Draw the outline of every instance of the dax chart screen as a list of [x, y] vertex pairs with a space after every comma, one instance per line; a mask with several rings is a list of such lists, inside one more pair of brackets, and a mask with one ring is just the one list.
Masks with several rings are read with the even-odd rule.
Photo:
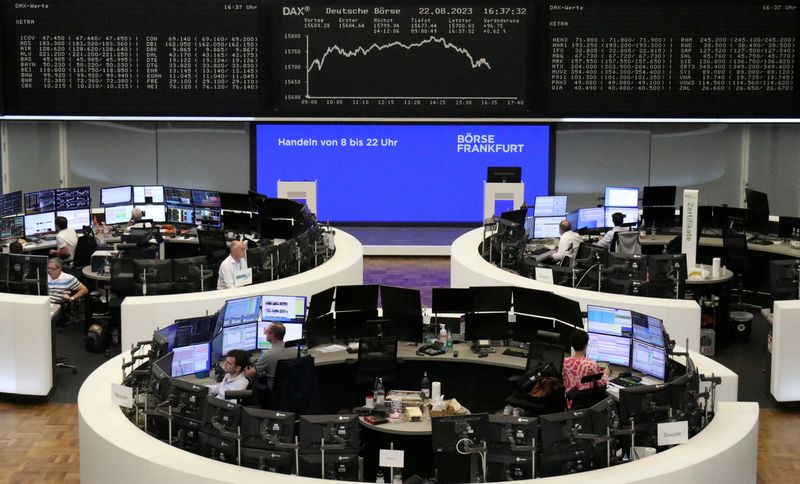
[[335, 5], [285, 6], [279, 11], [280, 50], [280, 111], [287, 113], [332, 113], [371, 114], [377, 112], [427, 113], [460, 111], [494, 113], [523, 112], [526, 106], [527, 27], [532, 9], [524, 6], [424, 6], [414, 5], [378, 6], [361, 4], [349, 6]]

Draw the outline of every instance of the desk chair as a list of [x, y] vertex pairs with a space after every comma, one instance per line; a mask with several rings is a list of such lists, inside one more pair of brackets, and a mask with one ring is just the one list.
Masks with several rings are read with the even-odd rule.
[[592, 387], [589, 389], [581, 390], [573, 389], [567, 394], [567, 398], [572, 401], [572, 410], [584, 409], [589, 408], [603, 400], [606, 396], [607, 385], [600, 386], [596, 383], [602, 379], [603, 373], [599, 373], [585, 376], [581, 379], [581, 384], [586, 384], [591, 383]]
[[641, 255], [641, 246], [638, 232], [634, 231], [630, 231], [626, 232], [615, 232], [610, 245], [610, 252], [613, 252], [626, 255]]
[[298, 415], [319, 414], [322, 410], [319, 385], [314, 364], [314, 359], [311, 355], [279, 361], [277, 367], [272, 391], [273, 399], [276, 403], [276, 410], [292, 412]]
[[208, 256], [210, 264], [213, 265], [220, 263], [228, 256], [228, 248], [225, 233], [221, 231], [203, 230], [197, 230], [200, 251]]
[[90, 265], [92, 255], [97, 249], [97, 242], [93, 233], [89, 229], [89, 233], [85, 232], [78, 240], [73, 257], [72, 265], [74, 270], [79, 273], [83, 267]]
[[355, 380], [358, 385], [371, 387], [377, 377], [382, 377], [386, 385], [396, 382], [397, 366], [397, 355], [398, 341], [396, 337], [368, 337], [370, 338], [359, 338], [359, 346], [358, 359], [356, 365], [356, 375]]
[[724, 259], [726, 265], [734, 274], [736, 297], [736, 303], [734, 307], [740, 310], [748, 306], [752, 308], [758, 307], [751, 305], [744, 304], [744, 281], [746, 276], [749, 280], [752, 276], [751, 265], [747, 245], [747, 237], [745, 233], [728, 230], [723, 230], [723, 237]]

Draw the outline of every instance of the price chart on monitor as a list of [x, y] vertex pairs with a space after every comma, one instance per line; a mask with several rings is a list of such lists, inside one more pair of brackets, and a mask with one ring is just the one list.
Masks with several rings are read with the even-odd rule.
[[530, 21], [531, 9], [519, 6], [409, 6], [379, 6], [362, 4], [351, 6], [304, 6], [282, 6], [279, 17], [280, 29], [280, 110], [287, 112], [317, 112], [334, 113], [341, 111], [358, 114], [451, 112], [461, 110], [472, 112], [523, 112], [526, 107], [526, 71], [527, 67], [526, 30]]

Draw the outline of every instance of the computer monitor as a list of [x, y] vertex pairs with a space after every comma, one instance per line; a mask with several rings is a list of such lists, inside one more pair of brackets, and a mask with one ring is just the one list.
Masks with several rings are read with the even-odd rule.
[[630, 310], [604, 307], [600, 306], [587, 305], [587, 331], [594, 333], [600, 333], [615, 336], [624, 336], [630, 338], [633, 332], [632, 323], [632, 314]]
[[0, 219], [0, 239], [14, 239], [24, 237], [25, 233], [24, 216], [17, 216], [9, 217]]
[[419, 289], [414, 289], [380, 285], [380, 290], [381, 306], [384, 314], [400, 314], [421, 315], [422, 308], [421, 301], [421, 294]]
[[556, 238], [560, 236], [559, 225], [564, 218], [563, 216], [556, 216], [552, 217], [534, 217], [532, 238]]
[[630, 429], [630, 419], [634, 420], [636, 429], [635, 442], [636, 446], [642, 446], [657, 447], [657, 424], [668, 421], [671, 408], [671, 395], [669, 385], [665, 384], [655, 384], [620, 388], [619, 395], [619, 409], [620, 425]]
[[769, 287], [773, 300], [785, 300], [798, 298], [798, 281], [800, 278], [800, 261], [794, 259], [777, 260], [769, 261]]
[[147, 185], [145, 186], [133, 186], [133, 203], [142, 205], [161, 204], [165, 203], [165, 195], [163, 186], [155, 185]]
[[20, 191], [13, 192], [0, 195], [0, 217], [5, 217], [22, 213], [23, 212], [22, 203], [22, 192]]
[[[645, 292], [649, 297], [682, 298], [685, 291], [685, 282], [687, 278], [687, 263], [685, 254], [657, 254], [647, 256], [647, 270], [649, 278]], [[678, 294], [674, 293], [677, 289]]]
[[133, 268], [134, 280], [137, 289], [137, 293], [141, 295], [148, 295], [169, 294], [173, 292], [173, 261], [169, 259], [133, 259]]
[[602, 207], [595, 207], [591, 208], [584, 208], [578, 209], [577, 220], [577, 226], [572, 227], [576, 230], [585, 228], [588, 229], [597, 229], [607, 227], [606, 222], [605, 209]]
[[254, 448], [242, 447], [241, 452], [241, 459], [240, 466], [265, 471], [284, 474], [296, 474], [294, 467], [295, 460], [293, 452], [270, 449], [270, 450]]
[[535, 198], [534, 213], [534, 217], [539, 217], [543, 216], [545, 217], [556, 216], [563, 217], [567, 212], [567, 206], [568, 196], [538, 196]]
[[203, 342], [181, 347], [176, 347], [172, 350], [174, 354], [171, 371], [171, 376], [175, 378], [197, 373], [209, 371], [210, 367], [210, 342]]
[[666, 374], [667, 359], [666, 348], [662, 346], [660, 347], [648, 344], [634, 339], [633, 342], [632, 361], [631, 365], [632, 369], [653, 377], [664, 382]]
[[242, 410], [242, 406], [233, 402], [213, 396], [207, 396], [206, 407], [203, 417], [203, 430], [212, 435], [220, 435], [224, 432], [237, 434], [241, 418]]
[[[270, 350], [272, 347], [271, 343], [267, 341], [265, 331], [271, 324], [279, 322], [266, 320], [258, 322], [258, 328], [256, 334], [256, 349], [261, 350]], [[304, 323], [300, 322], [293, 323], [281, 322], [279, 323], [283, 324], [286, 331], [284, 338], [284, 342], [295, 341], [303, 338]]]
[[309, 304], [307, 316], [307, 321], [311, 321], [331, 312], [335, 291], [335, 287], [332, 287], [312, 295]]
[[190, 189], [170, 187], [164, 187], [164, 199], [166, 204], [175, 205], [192, 206], [192, 192]]
[[190, 206], [172, 205], [167, 205], [165, 212], [165, 219], [167, 223], [170, 223], [184, 225], [195, 225], [194, 209]]
[[473, 446], [478, 446], [489, 439], [489, 416], [485, 413], [474, 413], [466, 415], [457, 415], [431, 418], [431, 435], [434, 452], [457, 452], [463, 449], [464, 444], [469, 440]]
[[156, 360], [150, 368], [150, 378], [148, 382], [147, 389], [157, 404], [165, 402], [169, 399], [170, 387], [170, 373], [174, 354], [169, 352]]
[[[650, 229], [655, 228], [671, 228], [676, 226], [675, 206], [659, 206], [657, 207], [644, 207], [642, 210], [642, 218], [646, 227]], [[628, 222], [627, 217], [624, 222]]]
[[672, 380], [669, 385], [671, 398], [672, 416], [675, 421], [680, 421], [685, 420], [688, 422], [690, 438], [697, 434], [702, 428], [702, 423], [703, 413], [698, 401], [699, 383], [699, 374], [695, 369], [691, 369], [684, 374]]
[[509, 338], [511, 328], [508, 319], [508, 313], [501, 312], [499, 313], [472, 313], [465, 315], [465, 340], [472, 342], [480, 340], [505, 340]]
[[55, 212], [43, 212], [45, 213], [27, 214], [24, 217], [25, 236], [33, 236], [48, 233], [55, 232], [56, 229], [55, 224]]
[[642, 199], [642, 207], [665, 206], [674, 206], [676, 197], [677, 187], [675, 186], [646, 186], [643, 188]]
[[101, 206], [106, 207], [114, 205], [128, 204], [132, 204], [132, 185], [127, 185], [123, 186], [101, 188]]
[[196, 190], [191, 190], [192, 198], [192, 204], [196, 207], [202, 207], [221, 208], [220, 195], [218, 191]]
[[55, 189], [56, 209], [58, 211], [84, 209], [91, 209], [91, 200], [90, 187], [86, 186], [84, 187], [62, 188]]
[[796, 217], [780, 216], [778, 223], [778, 236], [784, 238], [790, 238], [795, 236], [795, 230], [800, 230], [800, 217]]
[[746, 188], [745, 192], [747, 207], [749, 210], [770, 214], [768, 199], [768, 195], [766, 193]]
[[45, 212], [51, 212], [55, 211], [55, 190], [51, 189], [33, 192], [24, 193], [25, 210], [25, 214], [37, 214]]
[[479, 286], [477, 287], [471, 287], [474, 312], [507, 312], [511, 310], [512, 302], [512, 292], [513, 288], [509, 286]]
[[247, 351], [256, 350], [256, 344], [258, 327], [258, 323], [249, 323], [240, 325], [226, 327], [222, 329], [223, 340], [221, 354], [226, 355], [230, 350], [239, 349]]
[[359, 452], [359, 431], [358, 416], [350, 414], [337, 414], [335, 415], [308, 415], [300, 416], [299, 434], [300, 448], [301, 452], [312, 452], [319, 453], [322, 439], [324, 439], [326, 445], [339, 445], [342, 449], [353, 452]]
[[174, 324], [164, 328], [163, 334], [169, 342], [169, 351], [172, 351], [175, 347], [188, 346], [193, 344], [205, 342], [210, 340], [215, 330], [216, 322], [216, 315], [210, 315], [208, 316], [203, 316], [176, 320]]
[[254, 232], [254, 227], [252, 214], [248, 212], [239, 212], [225, 211], [223, 208], [221, 218], [221, 222], [227, 232], [228, 231], [240, 234], [249, 234]]
[[639, 220], [639, 210], [638, 208], [607, 206], [605, 208], [605, 227], [613, 227], [614, 225], [612, 217], [614, 213], [621, 213], [624, 215], [623, 222], [624, 225], [634, 224], [638, 224]]
[[321, 453], [307, 454], [302, 452], [299, 456], [299, 461], [300, 465], [299, 476], [319, 478], [323, 474], [327, 480], [344, 481], [359, 481], [359, 457], [358, 452], [350, 450], [345, 451], [333, 450], [325, 450], [324, 466]]
[[194, 210], [194, 224], [200, 226], [219, 228], [222, 226], [222, 217], [221, 210], [217, 208], [203, 207], [196, 207]]
[[661, 319], [636, 312], [631, 311], [633, 335], [634, 340], [654, 345], [662, 348], [666, 346], [663, 324]]
[[261, 296], [261, 320], [277, 322], [301, 322], [305, 321], [306, 315], [306, 296], [285, 296], [266, 294]]
[[378, 306], [379, 285], [345, 285], [345, 286], [336, 286], [335, 311], [376, 311]]
[[134, 205], [134, 208], [139, 208], [142, 212], [142, 219], [151, 220], [156, 223], [162, 223], [166, 222], [166, 209], [165, 205], [161, 204], [147, 204], [145, 205]]
[[474, 304], [473, 297], [473, 291], [468, 288], [432, 288], [432, 313], [447, 313], [464, 314], [473, 311]]
[[241, 324], [250, 323], [258, 321], [260, 306], [260, 300], [261, 296], [253, 296], [249, 297], [227, 300], [222, 311], [222, 315], [223, 327], [226, 327]]
[[[169, 381], [169, 400], [172, 407], [172, 412], [174, 416], [179, 416], [188, 418], [198, 422], [202, 422], [206, 410], [208, 391], [208, 386], [201, 385], [178, 379], [173, 377]], [[173, 370], [175, 364], [173, 359]]]
[[60, 216], [67, 219], [67, 226], [69, 227], [78, 229], [84, 226], [91, 225], [91, 216], [90, 209], [62, 210], [56, 212], [56, 216]]
[[746, 231], [761, 234], [767, 234], [770, 232], [769, 227], [769, 212], [747, 209], [745, 216], [745, 227]]
[[613, 336], [606, 334], [589, 332], [589, 340], [586, 351], [587, 357], [598, 362], [607, 362], [619, 366], [630, 367], [631, 342], [631, 338], [622, 336]]
[[541, 449], [541, 454], [538, 466], [540, 477], [546, 477], [581, 472], [590, 470], [592, 466], [593, 448], [592, 440], [578, 438], [579, 434], [585, 434], [587, 429], [591, 428], [591, 419], [588, 410], [582, 409], [552, 414], [542, 415], [539, 418]]
[[295, 413], [278, 411], [250, 407], [243, 407], [241, 422], [241, 446], [256, 449], [274, 449], [280, 444], [293, 444], [295, 432], [294, 425]]
[[211, 272], [207, 255], [196, 256], [173, 259], [173, 278], [176, 293], [199, 292], [210, 289], [208, 283]]
[[639, 207], [639, 189], [632, 187], [614, 187], [606, 186], [605, 191], [604, 206], [609, 207]]
[[131, 214], [133, 209], [133, 205], [117, 205], [115, 206], [107, 206], [104, 208], [105, 218], [105, 223], [109, 225], [127, 224], [131, 219]]
[[251, 212], [250, 196], [246, 193], [239, 193], [219, 192], [221, 208], [224, 210], [230, 210], [247, 212]]
[[492, 183], [520, 183], [522, 178], [521, 177], [522, 167], [511, 167], [489, 166], [487, 169], [487, 182]]

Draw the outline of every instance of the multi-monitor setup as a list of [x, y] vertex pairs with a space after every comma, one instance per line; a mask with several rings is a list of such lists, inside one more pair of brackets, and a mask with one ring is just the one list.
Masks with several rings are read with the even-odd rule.
[[91, 223], [91, 200], [89, 187], [50, 189], [24, 193], [20, 191], [0, 195], [0, 238], [7, 239], [38, 236], [56, 231], [55, 221], [58, 216], [66, 217], [70, 227], [82, 227]]
[[101, 205], [104, 209], [106, 223], [111, 225], [127, 223], [130, 219], [132, 210], [137, 207], [143, 214], [143, 219], [158, 223], [169, 223], [185, 225], [199, 225], [215, 228], [221, 228], [222, 213], [221, 194], [216, 191], [176, 188], [157, 185], [144, 185], [140, 186], [127, 185], [115, 187], [101, 188]]

